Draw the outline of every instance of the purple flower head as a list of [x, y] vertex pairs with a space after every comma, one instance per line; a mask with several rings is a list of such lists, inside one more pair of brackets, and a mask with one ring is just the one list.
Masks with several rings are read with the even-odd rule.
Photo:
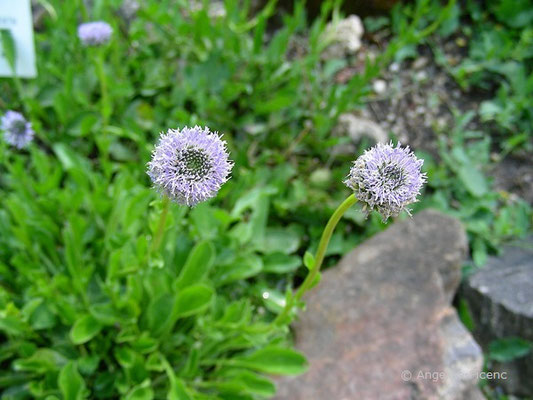
[[101, 21], [96, 21], [92, 22], [84, 23], [78, 26], [78, 36], [82, 43], [86, 46], [98, 46], [108, 42], [113, 31], [111, 27], [108, 23]]
[[234, 163], [229, 159], [226, 144], [216, 132], [211, 132], [207, 127], [203, 128], [196, 126], [192, 128], [186, 127], [180, 130], [169, 129], [166, 134], [162, 133], [158, 142], [152, 154], [152, 158], [148, 165], [148, 174], [158, 191], [172, 200], [182, 205], [193, 206], [215, 196], [221, 187], [228, 179]]
[[30, 122], [26, 121], [21, 113], [13, 111], [8, 111], [1, 117], [0, 130], [4, 132], [4, 140], [9, 144], [19, 149], [23, 148], [29, 144], [33, 140], [34, 132]]
[[[404, 209], [409, 213], [409, 209], [405, 208], [409, 204], [417, 201], [417, 197], [423, 185], [426, 181], [426, 175], [420, 171], [424, 160], [419, 159], [410, 151], [409, 147], [402, 148], [399, 142], [395, 148], [392, 142], [388, 144], [380, 143], [368, 150], [355, 161], [347, 178], [344, 183], [355, 192], [356, 197], [367, 205], [370, 210], [375, 209], [381, 214], [384, 220], [392, 216], [396, 216]], [[368, 211], [366, 206], [364, 211]]]

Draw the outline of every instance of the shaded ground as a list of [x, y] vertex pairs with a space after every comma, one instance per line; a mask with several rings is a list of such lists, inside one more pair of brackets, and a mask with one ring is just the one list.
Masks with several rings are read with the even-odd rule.
[[[438, 134], [447, 135], [454, 128], [456, 118], [470, 111], [475, 112], [476, 116], [465, 128], [469, 130], [486, 132], [496, 139], [499, 133], [494, 125], [481, 122], [478, 116], [479, 105], [494, 96], [492, 92], [475, 90], [463, 91], [446, 70], [437, 63], [433, 49], [428, 46], [418, 46], [416, 58], [393, 63], [384, 72], [379, 81], [374, 81], [374, 95], [368, 103], [368, 107], [360, 111], [360, 116], [378, 123], [387, 132], [391, 132], [401, 141], [410, 145], [414, 148], [426, 151], [438, 159]], [[525, 199], [533, 205], [533, 154], [519, 154], [509, 155], [500, 162], [498, 155], [498, 144], [494, 142], [495, 151], [494, 158], [499, 161], [488, 172], [494, 179], [496, 189], [507, 191]], [[366, 34], [361, 48], [350, 66], [339, 72], [336, 77], [337, 82], [346, 82], [352, 75], [364, 71], [366, 58], [375, 58], [387, 45], [386, 32], [373, 34]], [[434, 49], [439, 48], [449, 64], [453, 66], [459, 64], [466, 55], [468, 44], [464, 37], [456, 37], [444, 42], [435, 43]]]
[[505, 159], [499, 164], [492, 169], [491, 174], [493, 176], [496, 187], [517, 195], [528, 201], [531, 204], [533, 204], [533, 168], [532, 155], [523, 154], [525, 155], [521, 158], [515, 157], [510, 157]]

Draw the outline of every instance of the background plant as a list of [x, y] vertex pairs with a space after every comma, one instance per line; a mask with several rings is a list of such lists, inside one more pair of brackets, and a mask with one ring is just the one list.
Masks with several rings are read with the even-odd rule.
[[[18, 87], [11, 79], [0, 79], [0, 109], [23, 109], [37, 131], [36, 143], [27, 151], [15, 152], [2, 142], [0, 150], [0, 356], [0, 387], [5, 398], [100, 398], [251, 399], [271, 396], [274, 387], [262, 374], [299, 373], [305, 369], [305, 360], [289, 347], [286, 325], [272, 331], [266, 328], [283, 306], [286, 297], [307, 273], [301, 259], [307, 251], [314, 252], [326, 220], [349, 191], [341, 184], [355, 155], [331, 157], [331, 149], [346, 139], [330, 135], [339, 114], [365, 106], [371, 82], [392, 60], [416, 56], [416, 49], [457, 17], [458, 5], [452, 2], [443, 10], [436, 1], [420, 0], [396, 9], [384, 23], [392, 32], [388, 48], [345, 83], [337, 83], [333, 78], [350, 60], [321, 60], [320, 53], [327, 44], [321, 39], [326, 23], [338, 5], [325, 1], [322, 14], [314, 21], [307, 21], [304, 2], [297, 2], [292, 12], [280, 16], [275, 0], [253, 15], [248, 1], [225, 0], [226, 16], [210, 17], [206, 6], [193, 12], [188, 1], [145, 1], [133, 19], [126, 15], [119, 0], [97, 1], [89, 8], [81, 1], [48, 0], [36, 33], [39, 77]], [[465, 116], [458, 114], [454, 133], [441, 132], [439, 158], [423, 154], [430, 187], [417, 209], [432, 206], [453, 214], [467, 223], [475, 268], [505, 240], [528, 231], [529, 206], [505, 193], [495, 192], [484, 173], [490, 164], [490, 141], [485, 133], [468, 132]], [[162, 207], [144, 171], [157, 135], [165, 128], [199, 124], [209, 125], [224, 134], [236, 163], [232, 180], [224, 186], [216, 200], [191, 209], [171, 207], [160, 251], [146, 266], [146, 257]], [[375, 214], [366, 221], [355, 207], [339, 225], [326, 252], [326, 266], [360, 242], [385, 227]], [[82, 48], [75, 34], [79, 22], [96, 19], [108, 21], [115, 31], [109, 44], [99, 50]], [[101, 71], [108, 81], [107, 111], [102, 113]], [[102, 71], [93, 66], [97, 56], [104, 60]]]
[[[491, 133], [497, 133], [498, 143], [507, 152], [523, 149], [531, 151], [533, 119], [531, 97], [533, 90], [533, 71], [531, 67], [533, 55], [533, 29], [531, 28], [533, 20], [533, 3], [529, 0], [520, 1], [498, 0], [489, 0], [483, 5], [474, 1], [467, 1], [465, 6], [457, 9], [454, 19], [448, 25], [448, 29], [443, 33], [447, 35], [460, 34], [468, 38], [468, 55], [457, 65], [451, 66], [442, 59], [444, 65], [463, 89], [475, 89], [483, 93], [493, 93], [493, 97], [480, 103], [479, 114], [483, 122], [495, 122], [498, 129], [493, 129]], [[459, 20], [471, 21], [466, 25], [460, 24]]]

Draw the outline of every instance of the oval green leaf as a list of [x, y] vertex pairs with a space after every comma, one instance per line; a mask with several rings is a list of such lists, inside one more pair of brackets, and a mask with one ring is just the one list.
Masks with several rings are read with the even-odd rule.
[[211, 302], [214, 295], [214, 290], [209, 286], [202, 284], [197, 284], [184, 289], [176, 296], [175, 311], [176, 318], [181, 318], [193, 315], [206, 309]]
[[58, 385], [61, 391], [64, 400], [81, 400], [86, 398], [86, 388], [85, 383], [82, 377], [79, 373], [75, 364], [71, 360], [62, 368], [59, 374], [58, 379]]
[[175, 283], [175, 290], [178, 290], [199, 282], [205, 277], [214, 263], [215, 255], [215, 251], [214, 247], [210, 242], [204, 241], [196, 245], [191, 251], [183, 268], [180, 273], [180, 274]]
[[126, 396], [126, 400], [152, 400], [154, 397], [154, 393], [152, 388], [148, 386], [149, 387], [145, 387], [141, 385], [140, 385], [135, 388]]
[[74, 344], [82, 344], [87, 342], [95, 336], [101, 331], [102, 327], [101, 323], [96, 320], [92, 315], [86, 314], [78, 319], [74, 324], [70, 332], [70, 338]]
[[268, 346], [250, 354], [235, 358], [230, 363], [235, 365], [245, 367], [269, 374], [291, 375], [300, 374], [306, 371], [308, 366], [306, 359], [303, 355], [291, 349], [275, 346]]

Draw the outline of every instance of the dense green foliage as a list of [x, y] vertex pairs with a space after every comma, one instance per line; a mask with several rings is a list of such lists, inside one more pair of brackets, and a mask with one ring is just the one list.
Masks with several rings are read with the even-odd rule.
[[[43, 22], [36, 35], [39, 78], [18, 85], [10, 79], [0, 80], [0, 108], [22, 110], [34, 125], [38, 138], [29, 150], [17, 151], [0, 144], [0, 317], [0, 383], [3, 399], [47, 398], [210, 399], [251, 399], [272, 396], [275, 387], [261, 374], [297, 374], [305, 370], [306, 360], [287, 343], [287, 327], [273, 328], [269, 323], [306, 271], [301, 259], [307, 250], [313, 250], [330, 213], [349, 192], [341, 183], [355, 155], [331, 158], [330, 149], [344, 140], [330, 135], [339, 114], [363, 106], [372, 81], [402, 49], [419, 45], [453, 15], [454, 3], [435, 14], [435, 1], [422, 0], [395, 10], [390, 44], [376, 60], [368, 60], [364, 71], [342, 84], [334, 82], [334, 73], [347, 64], [345, 60], [321, 61], [320, 54], [326, 44], [322, 34], [334, 5], [325, 1], [321, 18], [308, 22], [303, 2], [297, 2], [292, 13], [278, 17], [275, 0], [253, 16], [248, 1], [226, 0], [226, 17], [209, 17], [207, 8], [191, 11], [187, 1], [144, 1], [136, 17], [129, 20], [122, 15], [119, 0], [97, 1], [87, 10], [81, 1], [47, 0]], [[488, 164], [489, 142], [485, 136], [465, 131], [462, 115], [453, 134], [443, 134], [439, 160], [424, 154], [429, 180], [427, 194], [416, 209], [432, 206], [456, 215], [465, 222], [471, 237], [474, 261], [481, 266], [488, 251], [496, 249], [501, 241], [528, 230], [530, 207], [493, 191], [481, 170]], [[162, 206], [157, 195], [150, 187], [145, 171], [153, 144], [161, 130], [192, 124], [206, 125], [224, 134], [236, 164], [233, 175], [214, 201], [189, 209], [172, 206], [160, 252], [149, 254]], [[329, 264], [367, 237], [384, 228], [379, 216], [365, 220], [355, 208], [338, 228], [328, 249]], [[111, 43], [101, 48], [82, 48], [75, 34], [79, 21], [105, 19], [115, 28]], [[305, 54], [295, 55], [295, 42], [304, 43]]]

